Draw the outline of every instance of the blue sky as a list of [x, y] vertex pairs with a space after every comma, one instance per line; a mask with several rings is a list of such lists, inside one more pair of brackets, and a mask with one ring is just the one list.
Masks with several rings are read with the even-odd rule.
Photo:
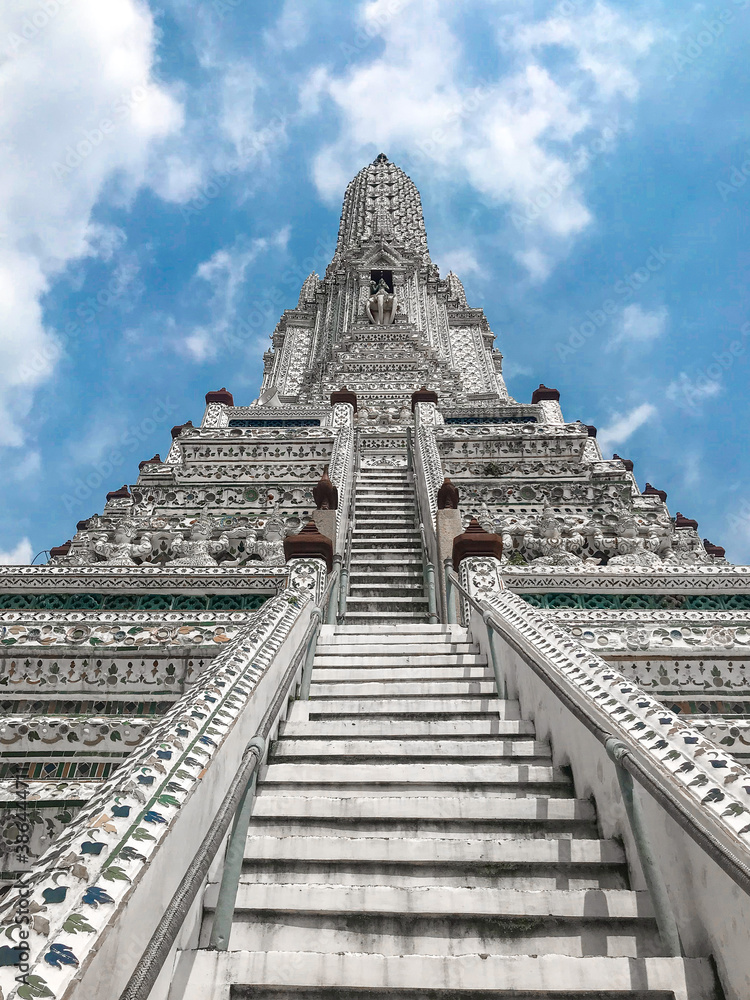
[[0, 561], [20, 562], [72, 536], [77, 521], [102, 508], [105, 491], [136, 481], [138, 461], [168, 451], [171, 425], [201, 418], [205, 391], [227, 385], [241, 404], [255, 398], [269, 335], [283, 309], [294, 307], [303, 278], [330, 260], [344, 185], [381, 150], [410, 173], [422, 193], [432, 259], [462, 276], [470, 303], [484, 308], [504, 356], [510, 393], [525, 402], [540, 380], [559, 389], [565, 417], [596, 424], [606, 458], [614, 451], [634, 461], [637, 480], [667, 490], [669, 508], [699, 520], [699, 530], [739, 562], [750, 560], [750, 464], [748, 457], [750, 130], [747, 111], [750, 0], [703, 4], [571, 1], [521, 4], [491, 0], [284, 1], [17, 0], [0, 10], [0, 452], [4, 470], [0, 511]]

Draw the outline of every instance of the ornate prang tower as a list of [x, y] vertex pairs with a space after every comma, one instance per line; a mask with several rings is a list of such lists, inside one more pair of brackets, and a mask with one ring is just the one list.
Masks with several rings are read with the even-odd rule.
[[322, 277], [312, 272], [273, 332], [258, 400], [239, 406], [225, 387], [208, 393], [202, 422], [176, 425], [167, 455], [141, 461], [137, 481], [114, 491], [44, 566], [0, 567], [0, 734], [4, 897], [0, 901], [0, 1000], [147, 1000], [388, 998], [511, 997], [713, 1000], [750, 996], [745, 928], [750, 917], [750, 694], [746, 667], [750, 638], [750, 571], [727, 563], [723, 549], [699, 538], [696, 521], [667, 509], [665, 491], [636, 483], [632, 461], [602, 457], [594, 426], [564, 420], [557, 390], [541, 384], [527, 403], [509, 397], [493, 333], [453, 272], [442, 278], [430, 256], [419, 191], [382, 153], [347, 186], [334, 258]]

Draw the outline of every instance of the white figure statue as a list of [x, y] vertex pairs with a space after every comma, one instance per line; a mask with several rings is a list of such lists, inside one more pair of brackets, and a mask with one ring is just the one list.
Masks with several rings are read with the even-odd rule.
[[97, 555], [103, 556], [107, 565], [136, 566], [135, 557], [146, 558], [152, 551], [151, 536], [147, 534], [139, 541], [134, 544], [133, 540], [137, 532], [137, 526], [129, 519], [125, 518], [116, 525], [114, 532], [114, 541], [110, 543], [104, 535], [93, 541], [92, 546]]
[[171, 565], [197, 567], [217, 565], [216, 555], [229, 550], [230, 542], [227, 533], [223, 532], [215, 542], [210, 539], [214, 528], [214, 520], [207, 517], [201, 517], [192, 525], [188, 540], [178, 534], [172, 541], [172, 549], [177, 557], [172, 560]]
[[370, 290], [371, 294], [366, 305], [366, 311], [369, 321], [375, 325], [390, 325], [394, 323], [398, 305], [398, 300], [395, 292], [390, 292], [385, 279], [381, 277], [378, 282], [371, 281]]

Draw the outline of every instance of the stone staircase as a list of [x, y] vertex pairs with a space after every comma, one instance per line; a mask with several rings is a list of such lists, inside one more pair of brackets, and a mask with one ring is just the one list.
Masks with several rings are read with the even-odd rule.
[[432, 1000], [498, 998], [528, 1000], [719, 1000], [709, 960], [664, 958], [648, 895], [629, 889], [627, 862], [620, 843], [599, 838], [593, 803], [576, 797], [570, 774], [553, 764], [549, 745], [536, 739], [533, 724], [520, 718], [518, 703], [496, 699], [489, 665], [460, 627], [393, 622], [387, 625], [324, 626], [316, 652], [309, 702], [295, 702], [259, 778], [228, 952], [206, 951], [218, 886], [208, 886], [199, 950], [183, 953], [172, 980], [170, 1000], [351, 1000]]
[[415, 492], [406, 467], [391, 469], [365, 469], [360, 471], [355, 482], [355, 526], [351, 535], [350, 577], [345, 618], [347, 624], [376, 624], [395, 620], [421, 622], [428, 622], [428, 604], [424, 590], [423, 563]]

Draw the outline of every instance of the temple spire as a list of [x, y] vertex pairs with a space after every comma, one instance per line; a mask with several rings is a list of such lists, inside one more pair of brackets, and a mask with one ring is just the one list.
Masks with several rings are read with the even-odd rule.
[[402, 169], [390, 161], [385, 153], [380, 153], [372, 162], [359, 171], [347, 187], [344, 199], [336, 251], [333, 262], [334, 266], [340, 262], [342, 256], [376, 239], [385, 239], [417, 258], [425, 265], [431, 265], [420, 195], [414, 183]]

